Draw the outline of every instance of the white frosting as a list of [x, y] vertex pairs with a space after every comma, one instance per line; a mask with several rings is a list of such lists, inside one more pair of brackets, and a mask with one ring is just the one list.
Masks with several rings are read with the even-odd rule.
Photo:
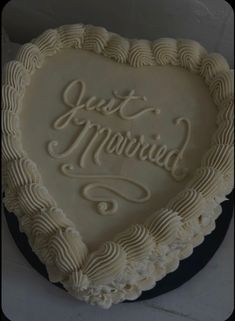
[[102, 181], [110, 180], [110, 179], [116, 182], [119, 180], [123, 182], [127, 183], [138, 188], [144, 192], [144, 196], [142, 197], [136, 198], [130, 195], [129, 196], [123, 193], [116, 188], [99, 182], [95, 183], [87, 184], [83, 187], [82, 194], [85, 199], [90, 201], [97, 202], [97, 210], [99, 214], [103, 215], [112, 214], [118, 211], [118, 203], [115, 198], [109, 199], [102, 197], [94, 197], [90, 194], [90, 190], [99, 189], [101, 188], [105, 190], [109, 191], [126, 200], [132, 202], [137, 203], [141, 203], [145, 202], [149, 200], [151, 196], [150, 190], [139, 182], [133, 179], [127, 178], [123, 176], [117, 175], [85, 175], [77, 174], [73, 172], [74, 168], [72, 164], [63, 164], [61, 170], [66, 176], [81, 179], [98, 179]]
[[155, 41], [154, 41], [152, 45], [153, 53], [154, 56], [157, 64], [160, 65], [175, 65], [175, 66], [179, 65], [178, 55], [177, 42], [175, 39], [167, 38], [161, 38]]
[[234, 73], [233, 69], [228, 71], [223, 71], [217, 74], [210, 83], [209, 85], [209, 89], [211, 94], [214, 101], [217, 106], [220, 106], [222, 102], [230, 97], [234, 97]]
[[[195, 247], [203, 241], [204, 237], [215, 228], [215, 220], [221, 213], [220, 204], [232, 189], [233, 147], [233, 74], [224, 58], [217, 54], [207, 54], [205, 49], [196, 42], [189, 40], [160, 39], [153, 42], [142, 40], [129, 40], [108, 32], [103, 28], [81, 25], [61, 26], [56, 30], [48, 30], [36, 39], [20, 48], [16, 61], [9, 62], [5, 67], [2, 94], [3, 105], [2, 136], [5, 185], [5, 205], [18, 216], [21, 230], [25, 232], [34, 251], [47, 266], [49, 276], [52, 281], [60, 281], [72, 295], [87, 302], [108, 308], [114, 303], [137, 298], [143, 290], [151, 289], [159, 279], [177, 268], [180, 260], [190, 255]], [[105, 79], [101, 80], [98, 73], [95, 78], [88, 68], [98, 68], [100, 56], [86, 54], [84, 59], [95, 63], [91, 66], [87, 64], [82, 68], [82, 53], [78, 50], [72, 53], [70, 48], [78, 48], [88, 50], [105, 56], [107, 60], [100, 60], [100, 67], [109, 62], [113, 71], [116, 65], [110, 63], [110, 58], [120, 63], [114, 73], [119, 85], [124, 78], [123, 88], [127, 88], [136, 77], [140, 66], [143, 84], [148, 79], [154, 79], [141, 88], [149, 94], [135, 92], [141, 95], [151, 96], [150, 83], [154, 84], [153, 93], [160, 87], [162, 92], [152, 98], [161, 109], [160, 137], [174, 143], [177, 137], [163, 130], [174, 131], [164, 117], [164, 113], [178, 119], [187, 129], [183, 147], [177, 151], [181, 162], [183, 151], [192, 165], [196, 160], [193, 148], [197, 142], [204, 146], [198, 156], [200, 161], [191, 171], [191, 176], [171, 190], [174, 183], [166, 178], [163, 184], [162, 177], [168, 177], [166, 172], [159, 169], [159, 174], [153, 175], [151, 164], [145, 164], [145, 153], [143, 148], [135, 164], [128, 167], [128, 175], [135, 174], [131, 181], [136, 183], [136, 178], [146, 177], [151, 188], [160, 186], [158, 192], [163, 190], [163, 195], [170, 193], [173, 197], [157, 207], [154, 201], [153, 214], [148, 216], [143, 225], [137, 213], [139, 208], [143, 214], [143, 209], [139, 203], [135, 210], [134, 224], [108, 241], [102, 244], [94, 251], [89, 251], [77, 230], [76, 219], [71, 220], [57, 204], [62, 198], [50, 195], [47, 176], [42, 175], [47, 167], [48, 175], [53, 175], [55, 185], [62, 189], [73, 181], [68, 177], [58, 178], [51, 169], [55, 161], [49, 158], [43, 163], [43, 156], [38, 139], [44, 139], [50, 132], [49, 125], [40, 120], [48, 120], [47, 115], [53, 114], [52, 121], [56, 115], [57, 105], [52, 104], [45, 114], [39, 112], [32, 117], [27, 130], [26, 121], [29, 110], [21, 117], [20, 111], [24, 112], [30, 99], [27, 87], [30, 86], [32, 99], [31, 106], [40, 110], [48, 102], [53, 102], [47, 93], [53, 97], [59, 94], [58, 89], [66, 85], [66, 81], [72, 81], [70, 67], [74, 68], [73, 60], [65, 67], [61, 67], [62, 76], [47, 74], [57, 62], [66, 61], [66, 57], [75, 59], [79, 54], [80, 73], [86, 70], [95, 83], [90, 80], [91, 87], [101, 93], [100, 97], [107, 97], [102, 89]], [[174, 97], [174, 90], [167, 88], [167, 75], [174, 82], [173, 71], [177, 73], [177, 78], [179, 84], [186, 80], [181, 72], [182, 67], [187, 70], [194, 81], [191, 89], [200, 87], [199, 80], [200, 75], [207, 86], [214, 104], [218, 107], [217, 128], [213, 135], [210, 130], [211, 142], [209, 147], [200, 136], [203, 126], [199, 123], [197, 132], [194, 128], [197, 118], [196, 111], [190, 119], [184, 114], [190, 110], [201, 110], [192, 102], [197, 99], [195, 92], [191, 93], [186, 90], [178, 93], [187, 103], [181, 108], [182, 100], [175, 100], [175, 107], [165, 98], [170, 93], [169, 97]], [[44, 103], [32, 96], [44, 88], [45, 78], [52, 81], [47, 87], [49, 91], [40, 96]], [[30, 137], [34, 134], [33, 146], [27, 149], [27, 155], [23, 148], [22, 137]], [[152, 130], [150, 117], [146, 126], [144, 121], [134, 128], [138, 132], [144, 128]], [[199, 101], [203, 108], [203, 122], [210, 104], [209, 100]], [[119, 78], [122, 68], [128, 70], [129, 77]], [[37, 137], [37, 126], [32, 121], [36, 119], [40, 126], [41, 134]], [[113, 76], [106, 85], [115, 90]], [[124, 187], [115, 194], [126, 196]], [[100, 227], [94, 217], [93, 223], [98, 231]], [[102, 224], [108, 226], [107, 217], [103, 217]], [[31, 153], [36, 156], [36, 165], [31, 159]], [[200, 97], [206, 96], [201, 86]], [[23, 139], [24, 147], [29, 146], [27, 140]], [[116, 121], [110, 121], [111, 126], [117, 126]], [[91, 222], [87, 210], [86, 221]], [[105, 75], [105, 68], [100, 68], [100, 72]], [[136, 118], [144, 119], [149, 113]], [[101, 120], [101, 115], [97, 115], [96, 122]], [[166, 89], [159, 84], [165, 81]], [[114, 217], [123, 215], [121, 210]], [[62, 179], [64, 184], [55, 184]], [[185, 154], [193, 155], [190, 160]], [[41, 86], [36, 86], [38, 78]], [[63, 144], [62, 130], [60, 138]], [[125, 128], [131, 127], [128, 122]], [[80, 200], [79, 209], [83, 206]], [[127, 217], [122, 221], [126, 224]], [[29, 130], [30, 135], [25, 134]]]
[[[136, 90], [132, 90], [126, 95], [120, 95], [117, 91], [113, 91], [113, 97], [109, 99], [99, 99], [94, 96], [89, 97], [86, 101], [83, 101], [84, 96], [86, 93], [86, 84], [81, 80], [74, 80], [67, 86], [63, 94], [63, 100], [66, 106], [69, 106], [72, 110], [63, 115], [56, 120], [54, 124], [54, 129], [62, 129], [66, 127], [76, 116], [79, 111], [83, 110], [90, 111], [95, 111], [99, 112], [104, 115], [111, 115], [116, 113], [124, 120], [130, 120], [135, 119], [141, 116], [147, 112], [153, 112], [156, 114], [160, 114], [160, 109], [152, 107], [148, 107], [141, 110], [131, 115], [127, 115], [125, 112], [126, 107], [129, 102], [135, 100], [140, 100], [147, 101], [147, 97], [143, 96], [134, 95]], [[76, 103], [71, 102], [69, 98], [69, 93], [74, 87], [78, 87], [80, 90], [77, 99]]]
[[112, 59], [118, 62], [119, 63], [124, 63], [127, 61], [129, 50], [130, 45], [129, 41], [124, 38], [123, 38], [118, 35], [113, 34], [110, 38], [108, 44], [104, 49], [104, 55], [111, 59]]
[[153, 54], [151, 48], [151, 43], [150, 41], [142, 40], [136, 40], [131, 42], [131, 44], [129, 52], [128, 61], [131, 66], [136, 67], [147, 66], [154, 65], [154, 59]]
[[229, 66], [227, 62], [224, 57], [217, 53], [211, 53], [213, 54], [209, 54], [204, 57], [201, 65], [201, 69], [200, 72], [206, 83], [209, 84], [217, 74], [224, 71], [229, 70]]

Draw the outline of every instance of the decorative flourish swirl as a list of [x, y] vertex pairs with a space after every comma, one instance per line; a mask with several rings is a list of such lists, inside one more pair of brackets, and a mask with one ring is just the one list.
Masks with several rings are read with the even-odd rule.
[[124, 199], [131, 202], [137, 203], [141, 203], [145, 202], [150, 199], [151, 193], [149, 189], [133, 179], [128, 178], [120, 175], [104, 175], [100, 174], [96, 175], [85, 175], [77, 174], [73, 172], [74, 168], [72, 164], [63, 164], [61, 167], [61, 171], [67, 176], [74, 178], [89, 179], [105, 179], [118, 180], [129, 183], [134, 186], [135, 186], [144, 192], [144, 196], [137, 198], [131, 197], [123, 193], [119, 190], [108, 185], [100, 183], [94, 183], [88, 184], [83, 188], [82, 193], [83, 197], [88, 200], [95, 202], [97, 202], [97, 210], [99, 214], [103, 215], [107, 215], [114, 214], [118, 209], [118, 202], [114, 199], [108, 199], [104, 197], [95, 197], [90, 195], [90, 191], [96, 189], [100, 188], [111, 192]]

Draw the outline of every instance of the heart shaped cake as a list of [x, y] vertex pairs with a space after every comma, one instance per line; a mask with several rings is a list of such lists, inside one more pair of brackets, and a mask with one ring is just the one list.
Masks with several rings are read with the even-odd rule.
[[218, 53], [209, 54], [200, 44], [192, 40], [163, 38], [155, 41], [139, 40], [129, 40], [102, 28], [89, 25], [75, 24], [48, 31], [21, 47], [15, 60], [5, 65], [2, 93], [2, 130], [5, 200], [5, 207], [17, 216], [21, 229], [27, 236], [32, 249], [46, 266], [51, 282], [60, 282], [76, 298], [107, 308], [124, 300], [133, 300], [139, 297], [142, 291], [150, 289], [167, 274], [177, 269], [180, 261], [192, 254], [193, 248], [203, 242], [205, 236], [213, 231], [216, 219], [221, 213], [221, 204], [233, 188], [233, 72], [224, 58]]

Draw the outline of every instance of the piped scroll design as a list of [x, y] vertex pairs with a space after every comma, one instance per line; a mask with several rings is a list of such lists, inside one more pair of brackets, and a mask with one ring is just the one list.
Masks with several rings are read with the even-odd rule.
[[[137, 118], [148, 112], [154, 112], [157, 116], [160, 112], [160, 109], [156, 107], [148, 107], [134, 113], [130, 115], [127, 115], [125, 109], [129, 102], [135, 100], [141, 100], [145, 102], [147, 101], [146, 96], [141, 96], [135, 95], [135, 89], [130, 90], [127, 95], [120, 95], [115, 89], [112, 93], [113, 97], [109, 99], [100, 99], [94, 96], [89, 97], [85, 101], [84, 97], [86, 92], [86, 85], [84, 81], [80, 80], [72, 80], [65, 89], [63, 93], [63, 100], [66, 106], [71, 108], [68, 112], [64, 113], [55, 121], [54, 126], [55, 129], [62, 129], [66, 127], [80, 110], [93, 111], [99, 112], [104, 115], [108, 116], [117, 113], [121, 119], [126, 120], [132, 120]], [[71, 102], [71, 93], [76, 87], [80, 90], [76, 102]]]
[[109, 199], [106, 197], [96, 197], [91, 195], [91, 191], [97, 189], [103, 189], [112, 193], [130, 202], [137, 203], [143, 203], [149, 200], [151, 196], [150, 190], [145, 186], [133, 179], [129, 178], [119, 175], [105, 175], [101, 174], [93, 175], [82, 175], [74, 172], [74, 165], [66, 163], [61, 166], [61, 170], [63, 174], [67, 176], [72, 178], [91, 179], [96, 179], [120, 181], [126, 182], [138, 188], [143, 191], [143, 196], [137, 198], [129, 196], [115, 188], [103, 183], [97, 182], [98, 183], [93, 182], [85, 185], [82, 190], [82, 196], [89, 201], [96, 202], [96, 206], [97, 212], [101, 215], [110, 215], [116, 213], [118, 209], [118, 204], [117, 200], [113, 198]]

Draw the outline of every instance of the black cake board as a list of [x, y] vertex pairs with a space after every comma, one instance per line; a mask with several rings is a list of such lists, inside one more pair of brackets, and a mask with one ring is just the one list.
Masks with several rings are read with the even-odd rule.
[[[155, 287], [148, 291], [144, 291], [140, 297], [136, 301], [140, 301], [153, 298], [173, 290], [184, 284], [200, 271], [211, 259], [221, 244], [226, 234], [233, 214], [233, 193], [227, 196], [228, 200], [222, 203], [222, 209], [223, 211], [216, 221], [216, 228], [211, 234], [206, 236], [204, 242], [195, 248], [192, 255], [187, 258], [182, 260], [177, 270], [168, 274], [161, 280], [157, 282]], [[10, 213], [5, 209], [5, 215], [9, 229], [17, 246], [32, 267], [40, 273], [44, 277], [49, 280], [46, 268], [33, 252], [28, 242], [25, 234], [20, 232], [17, 218], [14, 214]], [[59, 283], [54, 283], [54, 285], [64, 290], [63, 285]], [[124, 301], [127, 302], [134, 302], [132, 301]]]

